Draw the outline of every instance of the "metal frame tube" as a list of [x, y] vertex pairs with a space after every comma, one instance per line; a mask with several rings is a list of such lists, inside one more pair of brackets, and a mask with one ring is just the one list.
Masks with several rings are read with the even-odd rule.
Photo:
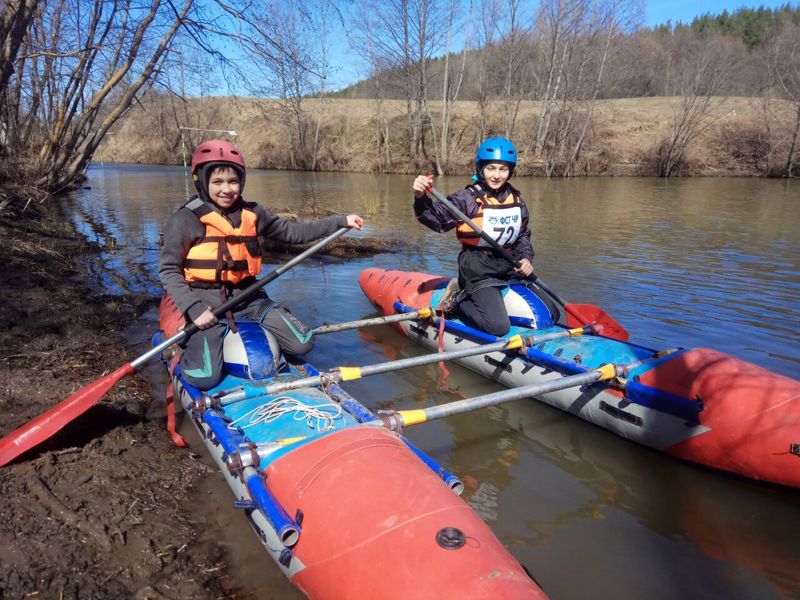
[[421, 450], [404, 437], [400, 436], [402, 440], [415, 455], [441, 478], [448, 487], [459, 496], [464, 492], [464, 484], [459, 478]]
[[[435, 353], [358, 367], [341, 367], [313, 376], [276, 384], [264, 384], [254, 383], [251, 388], [239, 390], [217, 396], [220, 405], [225, 406], [258, 395], [271, 395], [308, 387], [314, 387], [327, 383], [344, 381], [421, 366], [494, 352], [517, 350], [535, 344], [555, 339], [574, 336], [576, 330], [566, 330], [547, 334], [521, 337], [517, 336], [508, 339], [496, 338], [496, 342], [445, 352]], [[590, 331], [590, 327], [584, 327], [583, 333]]]
[[[452, 402], [446, 404], [407, 412], [412, 413], [424, 413], [425, 418], [423, 422], [455, 415], [511, 401], [532, 397], [546, 393], [593, 383], [600, 379], [601, 375], [597, 370], [589, 372], [544, 382], [497, 392], [485, 395]], [[404, 420], [404, 424], [415, 424], [415, 420], [409, 423]], [[404, 411], [398, 411], [402, 417]]]
[[[276, 533], [281, 541], [285, 546], [290, 547], [297, 543], [301, 530], [296, 521], [292, 519], [267, 487], [261, 475], [254, 467], [250, 466], [243, 470], [242, 476], [254, 502]], [[229, 429], [226, 423], [221, 416], [213, 411], [206, 411], [201, 417], [222, 446], [226, 454], [231, 454], [239, 451], [239, 446], [248, 442], [242, 435]]]
[[312, 330], [315, 335], [318, 335], [355, 329], [364, 327], [388, 324], [419, 318], [426, 318], [433, 313], [428, 307], [427, 309], [420, 309], [408, 314], [397, 314], [365, 319], [342, 323], [326, 324], [317, 327]]
[[[702, 402], [684, 398], [645, 384], [628, 381], [625, 385], [626, 397], [627, 401], [690, 421], [697, 420], [697, 413], [705, 409]], [[576, 362], [559, 358], [533, 348], [527, 348], [519, 358], [533, 364], [563, 373], [569, 373], [574, 375], [591, 372], [589, 368]], [[485, 342], [498, 338], [449, 320], [445, 327], [447, 331], [458, 334], [479, 342]], [[662, 352], [654, 352], [653, 357], [632, 363], [627, 368], [632, 368], [651, 361], [660, 360], [662, 356]], [[414, 309], [402, 303], [395, 301], [394, 309], [405, 312]], [[638, 345], [620, 341], [620, 343], [650, 350]], [[433, 319], [435, 324], [439, 319]], [[627, 393], [630, 388], [631, 394]], [[543, 337], [541, 341], [546, 341]]]

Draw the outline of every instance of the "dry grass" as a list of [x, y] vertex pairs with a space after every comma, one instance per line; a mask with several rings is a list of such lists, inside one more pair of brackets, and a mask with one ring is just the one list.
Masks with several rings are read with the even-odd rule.
[[[317, 166], [319, 170], [369, 172], [381, 169], [377, 122], [379, 114], [389, 121], [393, 172], [415, 172], [420, 166], [409, 161], [405, 136], [405, 102], [355, 99], [308, 99], [303, 104], [305, 113], [313, 119], [322, 114], [321, 140]], [[680, 111], [681, 99], [676, 97], [609, 99], [597, 102], [588, 138], [583, 150], [581, 174], [645, 174], [648, 159], [670, 134], [675, 115]], [[253, 167], [291, 169], [289, 125], [278, 101], [243, 98], [206, 98], [191, 101], [190, 113], [195, 126], [239, 131], [237, 141]], [[719, 145], [721, 135], [731, 142], [731, 132], [740, 129], [755, 132], [765, 129], [763, 108], [759, 99], [744, 97], [716, 98], [707, 116], [703, 134], [694, 142], [689, 152], [692, 174], [763, 174], [758, 172], [742, 173], [743, 163], [729, 143]], [[165, 136], [150, 122], [157, 118], [163, 131], [164, 117], [151, 107], [148, 111], [133, 110], [95, 155], [97, 161], [178, 164], [182, 162], [182, 150], [176, 124], [173, 135]], [[456, 103], [451, 131], [455, 141], [455, 155], [449, 168], [454, 173], [468, 172], [478, 138], [478, 103], [465, 101]], [[537, 173], [537, 161], [530, 160], [528, 147], [540, 108], [537, 102], [522, 102], [519, 107], [513, 139], [520, 146], [520, 172]], [[771, 115], [772, 143], [779, 147], [781, 138], [785, 138], [792, 122], [790, 105], [773, 102]], [[429, 105], [436, 125], [441, 113], [441, 102], [431, 101]], [[490, 109], [498, 132], [503, 111], [499, 105]], [[431, 155], [434, 147], [429, 141], [428, 150]]]

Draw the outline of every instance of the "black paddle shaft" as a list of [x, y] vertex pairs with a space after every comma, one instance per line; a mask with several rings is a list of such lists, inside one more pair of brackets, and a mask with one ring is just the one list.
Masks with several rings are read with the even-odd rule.
[[467, 224], [485, 241], [498, 253], [516, 267], [518, 267], [520, 263], [508, 250], [503, 247], [492, 237], [460, 210], [441, 193], [431, 186], [430, 190], [439, 202], [445, 205], [451, 213]]
[[[498, 253], [516, 267], [520, 266], [520, 262], [513, 255], [466, 215], [461, 211], [441, 193], [431, 186], [429, 189], [436, 199], [446, 206], [453, 214], [467, 224]], [[529, 278], [536, 283], [548, 294], [560, 304], [566, 307], [566, 301], [559, 297], [560, 296], [533, 273]]]
[[[596, 322], [600, 318], [602, 324], [615, 332], [612, 337], [621, 335], [625, 336], [616, 338], [624, 341], [628, 340], [627, 333], [621, 325], [603, 311], [591, 305], [585, 305], [597, 311], [591, 317], [580, 314], [575, 305], [570, 305], [534, 273], [529, 277], [535, 283], [558, 303], [579, 322], [583, 325]], [[494, 239], [464, 214], [431, 185], [428, 190], [450, 210], [452, 214], [467, 224], [498, 253], [516, 267], [520, 264], [511, 253], [504, 248]]]
[[[306, 258], [314, 254], [323, 247], [349, 230], [349, 227], [343, 227], [318, 242], [303, 252], [299, 254], [264, 277], [258, 280], [243, 291], [212, 310], [215, 317], [219, 318], [226, 314], [228, 311], [254, 296], [256, 292]], [[200, 329], [193, 321], [183, 329], [184, 337], [189, 337]]]

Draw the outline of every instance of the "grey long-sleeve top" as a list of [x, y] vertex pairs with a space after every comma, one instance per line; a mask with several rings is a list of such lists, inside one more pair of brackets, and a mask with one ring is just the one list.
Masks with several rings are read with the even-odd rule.
[[[219, 292], [212, 290], [201, 290], [190, 287], [184, 276], [184, 261], [189, 249], [200, 241], [205, 235], [205, 226], [193, 212], [184, 206], [174, 213], [168, 220], [164, 230], [164, 245], [161, 252], [159, 271], [159, 277], [165, 289], [171, 296], [179, 310], [192, 321], [207, 309], [219, 304]], [[241, 215], [243, 206], [254, 211], [257, 216], [257, 231], [259, 236], [290, 244], [302, 244], [327, 235], [339, 228], [347, 226], [347, 218], [343, 215], [335, 215], [314, 221], [302, 222], [292, 222], [273, 215], [257, 203], [246, 201], [242, 199], [227, 211], [214, 208], [236, 228], [241, 224]], [[235, 288], [232, 295], [237, 295]]]

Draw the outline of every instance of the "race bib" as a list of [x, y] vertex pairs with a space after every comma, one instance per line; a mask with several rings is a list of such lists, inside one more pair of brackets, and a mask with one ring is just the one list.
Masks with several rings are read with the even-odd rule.
[[[505, 208], [488, 206], [483, 209], [483, 230], [498, 242], [502, 246], [509, 246], [514, 244], [519, 237], [522, 224], [522, 219], [521, 208], [518, 206]], [[478, 243], [479, 246], [488, 247], [489, 245], [485, 240], [481, 239]]]

